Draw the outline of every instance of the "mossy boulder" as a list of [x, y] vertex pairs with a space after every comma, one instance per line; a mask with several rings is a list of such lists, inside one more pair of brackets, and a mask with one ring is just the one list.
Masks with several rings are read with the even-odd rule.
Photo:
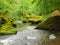
[[0, 35], [3, 34], [1, 35], [6, 34], [16, 34], [17, 32], [15, 28], [9, 23], [5, 23], [7, 24], [3, 24], [0, 28]]
[[0, 35], [11, 34], [16, 34], [17, 32], [16, 28], [15, 30], [16, 25], [10, 16], [11, 15], [6, 15], [8, 14], [4, 15], [1, 15], [0, 18]]
[[42, 16], [35, 16], [37, 17], [33, 17], [29, 18], [29, 23], [30, 21], [33, 25], [34, 23], [37, 24], [39, 23], [42, 22]]
[[51, 17], [50, 17], [37, 26], [36, 29], [40, 29], [47, 30], [54, 32], [60, 32], [60, 16], [53, 16]]
[[33, 14], [29, 15], [26, 15], [24, 18], [23, 23], [26, 23], [37, 24], [41, 22], [42, 22], [43, 18], [42, 16], [38, 16]]

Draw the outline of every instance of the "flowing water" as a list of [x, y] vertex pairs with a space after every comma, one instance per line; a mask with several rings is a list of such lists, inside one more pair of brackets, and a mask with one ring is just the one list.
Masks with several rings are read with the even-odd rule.
[[49, 33], [47, 31], [34, 29], [36, 27], [34, 26], [33, 26], [25, 24], [21, 24], [20, 23], [21, 27], [20, 26], [17, 28], [17, 32], [18, 31], [16, 35], [6, 35], [0, 36], [0, 45], [45, 45], [45, 40], [47, 37]]

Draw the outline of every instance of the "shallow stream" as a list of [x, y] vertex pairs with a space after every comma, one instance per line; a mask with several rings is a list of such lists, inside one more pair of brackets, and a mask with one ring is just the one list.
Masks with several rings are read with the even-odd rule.
[[49, 32], [42, 30], [33, 29], [37, 26], [34, 26], [26, 24], [19, 24], [18, 28], [16, 28], [18, 32], [17, 33], [16, 35], [1, 35], [0, 38], [0, 45], [45, 45], [45, 39], [48, 37], [49, 33]]

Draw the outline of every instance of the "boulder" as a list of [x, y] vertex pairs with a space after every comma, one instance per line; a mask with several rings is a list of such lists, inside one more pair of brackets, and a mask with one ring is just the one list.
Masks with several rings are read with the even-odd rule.
[[60, 16], [53, 16], [51, 17], [50, 17], [37, 26], [36, 29], [40, 29], [47, 30], [54, 32], [60, 32]]
[[12, 19], [11, 19], [10, 15], [6, 15], [8, 14], [4, 15], [1, 15], [0, 18], [0, 35], [3, 35], [10, 34], [8, 35], [12, 34], [16, 34], [17, 32], [17, 30], [15, 29], [17, 25], [17, 23], [16, 25]]
[[54, 16], [60, 16], [60, 11], [58, 10], [56, 10], [52, 12], [51, 15]]
[[41, 22], [42, 22], [43, 18], [42, 16], [38, 16], [31, 14], [33, 15], [28, 15], [24, 17], [23, 18], [23, 23], [26, 23], [37, 24]]

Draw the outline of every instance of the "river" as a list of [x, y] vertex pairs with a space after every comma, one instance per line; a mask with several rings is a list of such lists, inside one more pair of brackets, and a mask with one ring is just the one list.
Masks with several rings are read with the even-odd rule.
[[48, 36], [49, 32], [42, 30], [33, 29], [37, 26], [35, 26], [24, 24], [19, 24], [18, 28], [16, 28], [18, 32], [16, 33], [18, 34], [12, 35], [1, 35], [0, 38], [0, 45], [45, 45], [45, 40]]

